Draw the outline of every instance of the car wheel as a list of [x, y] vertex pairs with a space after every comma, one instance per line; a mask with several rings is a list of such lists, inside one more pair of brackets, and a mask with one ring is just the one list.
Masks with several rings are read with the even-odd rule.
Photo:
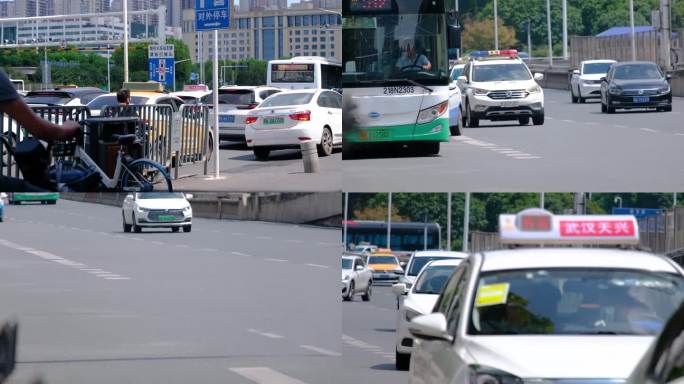
[[49, 205], [54, 205], [58, 202], [55, 200], [51, 200], [47, 202]]
[[318, 154], [323, 157], [331, 155], [333, 151], [333, 139], [331, 131], [328, 127], [324, 127], [323, 130], [320, 143], [318, 146]]
[[269, 157], [270, 151], [268, 148], [260, 147], [253, 147], [253, 152], [255, 156], [258, 160], [267, 160]]
[[366, 302], [370, 301], [372, 293], [372, 281], [369, 281], [368, 284], [367, 288], [365, 292], [362, 296], [362, 300], [365, 302]]
[[185, 225], [187, 226], [183, 226], [183, 232], [187, 233], [191, 232], [191, 225]]
[[466, 127], [473, 128], [478, 127], [479, 125], [479, 119], [473, 117], [469, 105], [466, 106], [467, 116], [467, 122]]
[[450, 132], [452, 136], [460, 136], [462, 135], [461, 124], [461, 119], [459, 118], [455, 126], [451, 126], [450, 128]]
[[125, 216], [122, 211], [123, 230], [126, 233], [130, 233], [131, 231], [131, 225], [127, 224], [125, 218]]
[[418, 145], [418, 149], [421, 155], [435, 155], [439, 154], [440, 150], [440, 142], [426, 142], [424, 143], [419, 143]]
[[528, 117], [523, 117], [518, 119], [520, 125], [528, 125], [530, 121], [530, 118]]
[[580, 104], [584, 104], [586, 102], [586, 98], [581, 97], [581, 96], [582, 95], [578, 96], [578, 100]]
[[137, 225], [135, 220], [135, 216], [133, 216], [133, 221], [132, 228], [133, 232], [137, 233], [141, 233], [142, 231], [142, 230], [141, 226]]
[[213, 134], [210, 133], [208, 139], [207, 151], [208, 153], [206, 155], [207, 161], [211, 160], [214, 150], [214, 143]]
[[545, 116], [543, 112], [541, 115], [535, 116], [532, 117], [533, 125], [542, 125], [544, 124]]
[[354, 281], [351, 281], [350, 284], [348, 291], [347, 296], [345, 301], [350, 301], [350, 302], [354, 300], [355, 290], [354, 291], [355, 285]]
[[571, 86], [570, 92], [571, 90], [571, 102], [574, 104], [578, 102], [578, 100], [576, 96], [575, 95], [573, 88]]
[[601, 112], [603, 113], [607, 113], [607, 110], [606, 106], [603, 101], [603, 98], [601, 98]]
[[668, 105], [668, 106], [663, 107], [663, 111], [667, 112], [671, 112], [672, 110], [672, 105]]
[[171, 227], [172, 232], [177, 233], [175, 232], [179, 232], [179, 227]]
[[398, 352], [395, 348], [395, 359], [396, 369], [399, 370], [409, 370], [410, 363], [410, 359], [411, 355], [409, 354], [402, 353]]

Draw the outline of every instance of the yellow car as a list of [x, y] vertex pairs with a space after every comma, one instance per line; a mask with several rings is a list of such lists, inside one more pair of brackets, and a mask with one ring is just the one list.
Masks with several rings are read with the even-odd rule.
[[[170, 105], [175, 116], [185, 102], [181, 98], [164, 92], [161, 84], [154, 82], [146, 82], [142, 83], [132, 82], [130, 83], [124, 83], [124, 88], [130, 89], [131, 99], [131, 105]], [[205, 138], [202, 130], [186, 125], [184, 131], [182, 145], [183, 153], [198, 153], [202, 147]], [[118, 105], [116, 97], [116, 93], [109, 93], [97, 97], [87, 104], [91, 111], [91, 116], [100, 116], [102, 108], [109, 106], [114, 106]], [[154, 129], [156, 128], [163, 131], [171, 128], [162, 126], [164, 121], [169, 121], [159, 115], [146, 116], [144, 113], [139, 116]], [[210, 159], [213, 152], [214, 141], [213, 137], [213, 133], [210, 128], [205, 156]], [[152, 140], [159, 137], [151, 136]], [[163, 144], [168, 145], [166, 141], [162, 141]], [[171, 163], [176, 164], [173, 158]], [[172, 164], [164, 164], [168, 166]]]
[[389, 252], [379, 249], [378, 251], [372, 254], [367, 257], [367, 267], [372, 270], [374, 282], [393, 282], [398, 281], [400, 275], [403, 274], [403, 269], [400, 265], [400, 263], [396, 256]]

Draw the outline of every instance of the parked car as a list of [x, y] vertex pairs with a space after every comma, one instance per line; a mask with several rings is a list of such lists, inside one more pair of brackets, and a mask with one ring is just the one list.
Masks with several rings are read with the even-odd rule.
[[245, 120], [246, 126], [245, 133], [247, 145], [252, 148], [256, 157], [261, 160], [267, 159], [272, 150], [288, 148], [299, 148], [302, 141], [312, 140], [318, 144], [319, 155], [326, 156], [332, 154], [334, 146], [342, 146], [342, 97], [339, 93], [329, 90], [312, 89], [304, 90], [285, 91], [271, 96], [248, 114]]
[[82, 106], [86, 105], [95, 98], [107, 92], [95, 87], [70, 87], [68, 88], [57, 88], [50, 90], [40, 90], [28, 92], [24, 98], [25, 102], [30, 105], [59, 106]]
[[342, 297], [344, 301], [352, 301], [355, 295], [361, 295], [364, 302], [365, 301], [369, 301], [371, 297], [372, 287], [373, 283], [372, 272], [365, 264], [363, 259], [358, 256], [342, 256], [342, 277], [341, 281], [342, 285]]

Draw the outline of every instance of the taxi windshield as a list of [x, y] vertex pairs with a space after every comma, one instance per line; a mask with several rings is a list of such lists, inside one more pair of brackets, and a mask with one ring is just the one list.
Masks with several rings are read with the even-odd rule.
[[434, 260], [439, 260], [452, 259], [448, 257], [428, 256], [423, 257], [414, 257], [409, 268], [407, 275], [412, 276], [416, 276], [427, 263]]
[[421, 294], [440, 294], [444, 285], [456, 267], [455, 265], [449, 265], [447, 266], [429, 266], [422, 272], [416, 282], [414, 293]]
[[472, 81], [477, 82], [508, 81], [523, 81], [532, 79], [530, 73], [524, 64], [517, 62], [519, 63], [503, 64], [482, 64], [473, 66], [473, 77]]
[[671, 315], [684, 299], [684, 280], [679, 276], [664, 273], [630, 270], [602, 269], [547, 269], [483, 272], [478, 283], [478, 289], [469, 322], [469, 333], [477, 335], [512, 335], [654, 335], [658, 334]]
[[342, 259], [342, 269], [348, 269], [346, 270], [352, 269], [352, 264], [353, 264], [351, 259]]
[[396, 260], [394, 256], [370, 256], [368, 259], [368, 264], [397, 264]]

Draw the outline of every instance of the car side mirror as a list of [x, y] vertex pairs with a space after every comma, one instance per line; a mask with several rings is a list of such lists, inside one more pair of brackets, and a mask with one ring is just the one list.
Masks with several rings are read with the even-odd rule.
[[397, 296], [401, 296], [406, 294], [406, 289], [407, 291], [406, 284], [402, 283], [398, 283], [393, 285], [392, 286], [392, 292]]
[[185, 198], [188, 200], [190, 200], [194, 198], [194, 195], [192, 194], [185, 194]]
[[126, 194], [125, 200], [131, 200], [133, 199], [133, 195], [132, 194], [128, 194], [127, 196]]
[[601, 82], [606, 82], [607, 80], [607, 78], [605, 77], [601, 77]]
[[458, 82], [456, 81], [452, 81], [449, 85], [449, 90], [453, 90], [457, 88], [458, 86]]
[[16, 349], [18, 329], [18, 324], [14, 321], [9, 321], [4, 324], [0, 330], [0, 379], [4, 379], [10, 376], [15, 367], [16, 357]]
[[580, 71], [577, 69], [576, 69], [572, 71], [573, 75], [580, 75]]
[[405, 268], [407, 264], [407, 263], [402, 261], [401, 263], [400, 261], [400, 266], [403, 268]]
[[543, 80], [544, 78], [544, 74], [542, 73], [534, 73], [534, 80], [538, 82]]
[[432, 314], [417, 316], [409, 323], [409, 332], [415, 337], [419, 339], [432, 340], [441, 340], [450, 342], [453, 341], [453, 336], [449, 335], [447, 329], [447, 322], [445, 316], [441, 313], [430, 313]]
[[362, 271], [364, 270], [364, 266], [360, 265], [356, 265], [355, 270], [356, 271]]
[[459, 76], [457, 79], [457, 83], [459, 86], [463, 86], [463, 85], [467, 84], [467, 78], [464, 76]]
[[672, 78], [672, 74], [669, 73], [665, 75], [666, 79], [667, 80], [671, 80]]

